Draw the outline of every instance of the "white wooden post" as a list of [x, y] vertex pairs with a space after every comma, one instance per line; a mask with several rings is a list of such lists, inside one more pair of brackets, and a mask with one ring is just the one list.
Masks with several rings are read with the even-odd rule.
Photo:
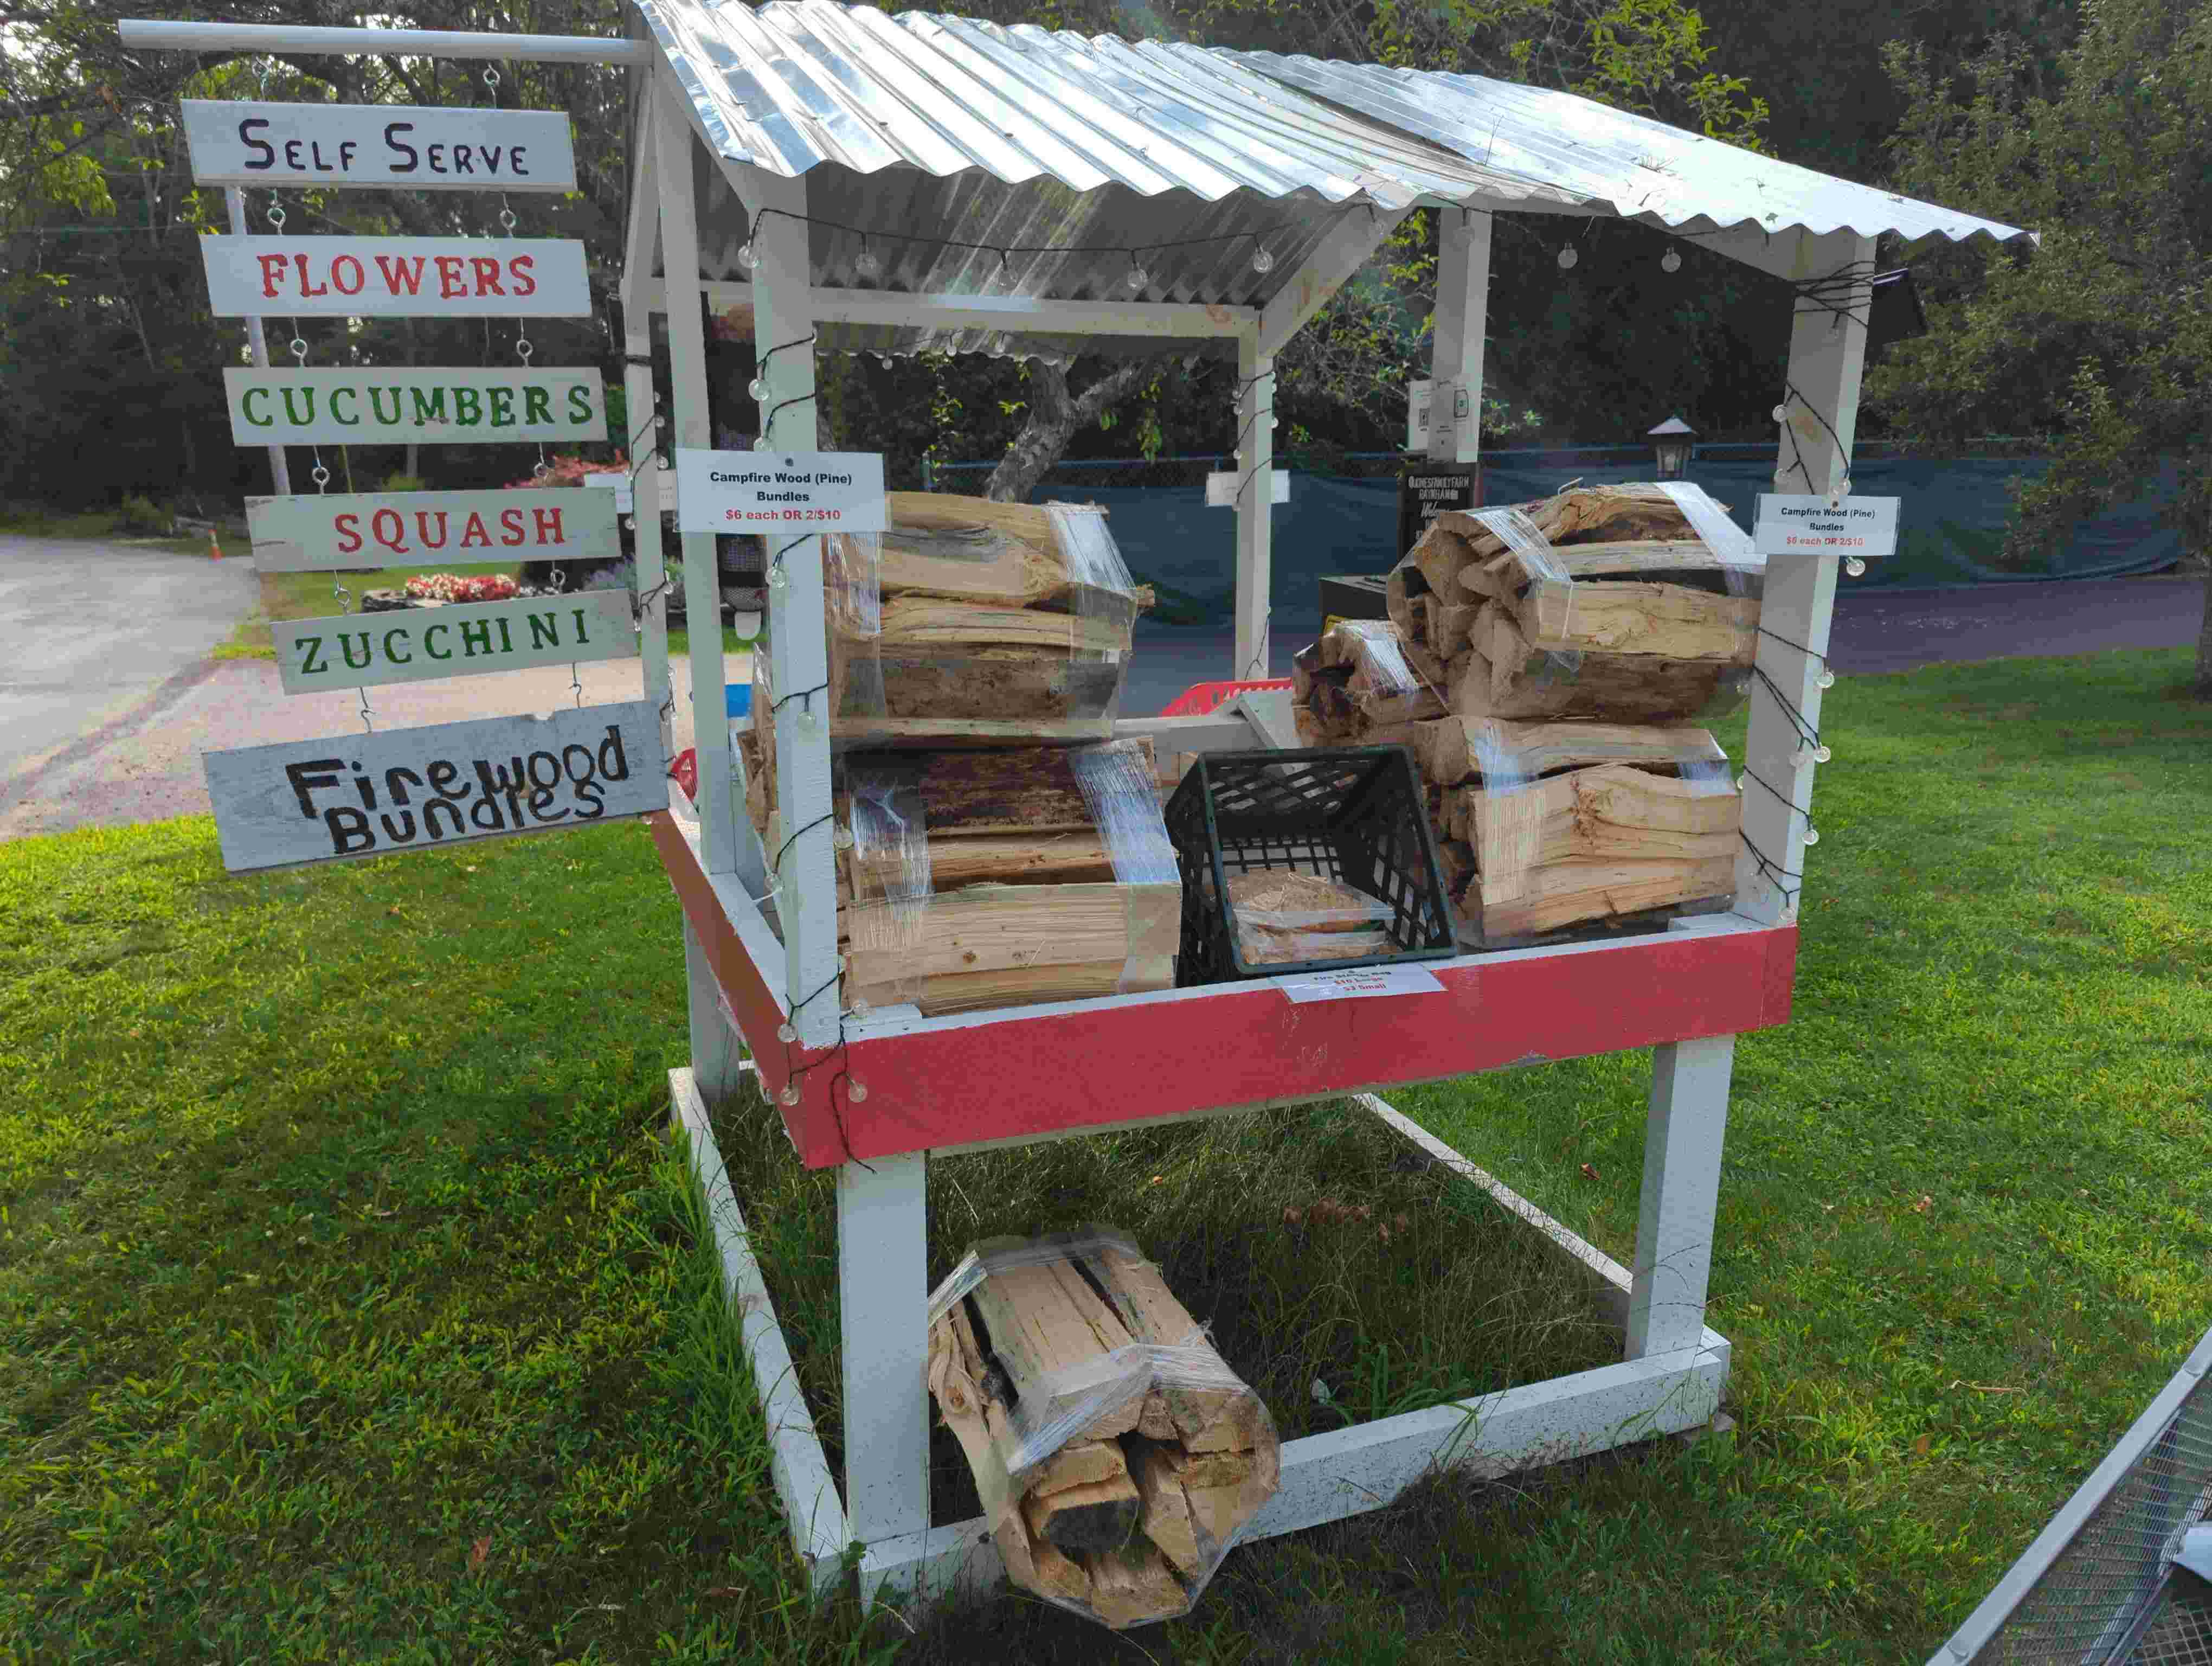
[[[273, 494], [281, 496], [291, 495], [288, 461], [283, 445], [272, 443], [267, 448], [271, 471]], [[240, 186], [229, 186], [224, 191], [232, 235], [242, 238], [249, 234], [243, 191]], [[266, 369], [270, 362], [262, 318], [250, 314], [245, 320], [250, 351], [255, 366]]]
[[693, 1076], [702, 1095], [713, 1104], [736, 1092], [741, 1085], [742, 1047], [738, 1035], [724, 1012], [720, 988], [693, 926], [687, 918], [683, 926], [687, 977], [688, 1026]]
[[1432, 398], [1428, 455], [1432, 461], [1472, 465], [1479, 460], [1487, 301], [1493, 219], [1487, 212], [1448, 208], [1440, 210], [1439, 251], [1432, 334]]
[[[654, 78], [654, 151], [670, 341], [675, 447], [708, 449], [713, 445], [706, 379], [695, 201], [693, 148], [687, 97], [672, 73], [664, 69]], [[709, 874], [734, 873], [738, 866], [735, 799], [727, 741], [719, 570], [712, 532], [684, 532], [682, 543], [702, 865]]]
[[1733, 1035], [1664, 1044], [1656, 1049], [1626, 1336], [1626, 1358], [1632, 1360], [1698, 1347], [1701, 1342], [1732, 1067]]
[[626, 414], [625, 450], [631, 467], [634, 550], [638, 596], [655, 598], [642, 608], [640, 620], [644, 696], [660, 714], [664, 751], [674, 757], [666, 623], [666, 556], [660, 513], [660, 429], [652, 362], [652, 310], [642, 298], [653, 287], [652, 260], [658, 244], [659, 218], [653, 159], [655, 122], [639, 123], [621, 292], [624, 329]]
[[920, 1531], [929, 1526], [926, 1156], [917, 1153], [845, 1164], [838, 1171], [837, 1195], [847, 1513], [851, 1531], [864, 1544]]
[[[831, 818], [830, 718], [822, 539], [771, 529], [763, 538], [769, 562], [769, 649], [775, 712], [778, 806], [785, 851], [768, 851], [769, 884], [781, 884], [777, 915], [786, 949], [787, 995], [799, 1047], [819, 1049], [837, 1041], [841, 1006], [836, 909], [835, 826]], [[796, 452], [816, 449], [818, 432], [805, 184], [749, 167], [735, 170], [735, 182], [750, 218], [749, 239], [755, 255], [753, 318], [763, 438]]]
[[[1767, 925], [1796, 919], [1815, 769], [1791, 707], [1808, 729], [1817, 731], [1822, 697], [1820, 683], [1838, 579], [1838, 558], [1776, 556], [1768, 561], [1755, 664], [1761, 674], [1750, 690], [1735, 911]], [[1863, 366], [1869, 287], [1862, 283], [1826, 305], [1801, 297], [1796, 304], [1784, 397], [1789, 420], [1781, 426], [1776, 491], [1822, 495], [1842, 489], [1854, 435]], [[1800, 233], [1788, 272], [1794, 280], [1823, 277], [1850, 269], [1870, 273], [1875, 242], [1853, 232], [1821, 235]]]
[[1259, 354], [1255, 337], [1249, 333], [1239, 337], [1238, 374], [1241, 389], [1237, 416], [1242, 459], [1236, 464], [1243, 480], [1235, 507], [1237, 544], [1236, 642], [1233, 679], [1264, 678], [1270, 675], [1270, 643], [1272, 562], [1273, 359]]

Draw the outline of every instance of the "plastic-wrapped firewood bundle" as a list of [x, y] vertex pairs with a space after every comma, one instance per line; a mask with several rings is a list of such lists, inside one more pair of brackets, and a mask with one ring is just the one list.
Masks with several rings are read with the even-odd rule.
[[1279, 1443], [1266, 1407], [1224, 1362], [1132, 1238], [1113, 1228], [1094, 1227], [1035, 1240], [994, 1239], [973, 1249], [931, 1298], [928, 1387], [967, 1458], [1011, 1581], [1048, 1600], [1117, 1629], [1188, 1614], [1244, 1525], [1278, 1487]]
[[1442, 514], [1389, 577], [1389, 608], [1402, 653], [1439, 692], [1443, 708], [1458, 715], [1665, 722], [1717, 714], [1741, 700], [1754, 654], [1764, 563], [1722, 507], [1694, 484], [1670, 483], [1572, 489], [1527, 506]]
[[[1132, 580], [1100, 509], [1085, 506], [1006, 504], [938, 493], [889, 494], [890, 529], [882, 534], [835, 534], [824, 542], [832, 738], [881, 743], [1064, 741], [1111, 739], [1139, 613], [1152, 605], [1152, 592]], [[756, 713], [774, 709], [763, 656], [756, 656]]]

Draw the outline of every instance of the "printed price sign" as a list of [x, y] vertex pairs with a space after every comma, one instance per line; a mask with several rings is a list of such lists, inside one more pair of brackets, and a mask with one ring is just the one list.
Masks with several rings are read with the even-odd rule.
[[1419, 966], [1403, 965], [1355, 969], [1304, 976], [1279, 986], [1286, 998], [1295, 1005], [1331, 1000], [1443, 992], [1443, 985], [1431, 973]]
[[1832, 554], [1865, 557], [1891, 556], [1896, 552], [1900, 502], [1899, 498], [1846, 496], [1832, 503], [1826, 496], [1765, 494], [1759, 495], [1752, 540], [1757, 554], [1768, 556], [1812, 554]]
[[678, 520], [681, 532], [771, 533], [776, 531], [876, 532], [888, 529], [882, 454], [769, 451], [678, 450]]

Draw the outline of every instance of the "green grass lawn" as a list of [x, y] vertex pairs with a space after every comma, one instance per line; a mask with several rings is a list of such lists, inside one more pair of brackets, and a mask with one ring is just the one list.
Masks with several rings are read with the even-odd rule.
[[[2172, 698], [2184, 655], [2119, 654], [1845, 679], [1831, 693], [1794, 1022], [1739, 1044], [1711, 1322], [1735, 1342], [1733, 1440], [1652, 1446], [1494, 1487], [1432, 1486], [1398, 1510], [1236, 1552], [1191, 1619], [1119, 1638], [1022, 1599], [919, 1624], [807, 1608], [782, 1547], [762, 1433], [665, 1141], [663, 1072], [685, 1052], [678, 914], [642, 829], [629, 825], [239, 880], [223, 875], [204, 819], [0, 846], [0, 1662], [974, 1660], [1792, 1662], [1923, 1658], [2100, 1456], [2212, 1318], [2212, 711]], [[933, 1260], [973, 1237], [1105, 1216], [1139, 1232], [1193, 1302], [1291, 1432], [1333, 1420], [1299, 1382], [1318, 1374], [1362, 1414], [1577, 1361], [1594, 1343], [1586, 1318], [1492, 1220], [1327, 1107], [939, 1163]], [[1632, 1055], [1393, 1093], [1393, 1100], [1618, 1256], [1632, 1246], [1648, 1061]], [[836, 1323], [823, 1179], [799, 1175], [767, 1109], [738, 1105], [720, 1123], [812, 1394], [832, 1397]], [[1408, 1242], [1300, 1235], [1276, 1206], [1315, 1188], [1416, 1217]]]

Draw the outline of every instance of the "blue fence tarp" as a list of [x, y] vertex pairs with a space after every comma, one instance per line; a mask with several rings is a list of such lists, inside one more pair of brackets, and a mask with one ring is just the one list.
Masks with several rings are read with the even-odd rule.
[[[2124, 508], [2083, 522], [2063, 550], [2032, 567], [1996, 564], [2012, 510], [2010, 482], [2043, 471], [2041, 459], [1860, 459], [1854, 467], [1853, 492], [1902, 499], [1900, 545], [1897, 556], [1874, 562], [1856, 586], [1949, 586], [2118, 576], [2155, 571], [2172, 564], [2183, 552], [2179, 536], [2159, 520], [2179, 486], [2172, 471], [2158, 489]], [[1109, 509], [1115, 538], [1133, 575], [1158, 588], [1161, 604], [1147, 621], [1148, 630], [1179, 628], [1225, 629], [1234, 593], [1233, 513], [1206, 507], [1202, 485], [1158, 487], [1091, 483], [1102, 476], [1072, 468], [1039, 490], [1038, 497], [1096, 502]], [[1320, 578], [1334, 574], [1382, 574], [1396, 560], [1397, 489], [1395, 479], [1364, 479], [1292, 472], [1289, 502], [1273, 509], [1272, 606], [1286, 626], [1314, 616]], [[1497, 505], [1543, 497], [1577, 478], [1593, 484], [1651, 478], [1650, 465], [1561, 464], [1502, 457], [1485, 468], [1486, 501]], [[1700, 459], [1688, 471], [1747, 529], [1758, 493], [1774, 490], [1772, 461]]]

